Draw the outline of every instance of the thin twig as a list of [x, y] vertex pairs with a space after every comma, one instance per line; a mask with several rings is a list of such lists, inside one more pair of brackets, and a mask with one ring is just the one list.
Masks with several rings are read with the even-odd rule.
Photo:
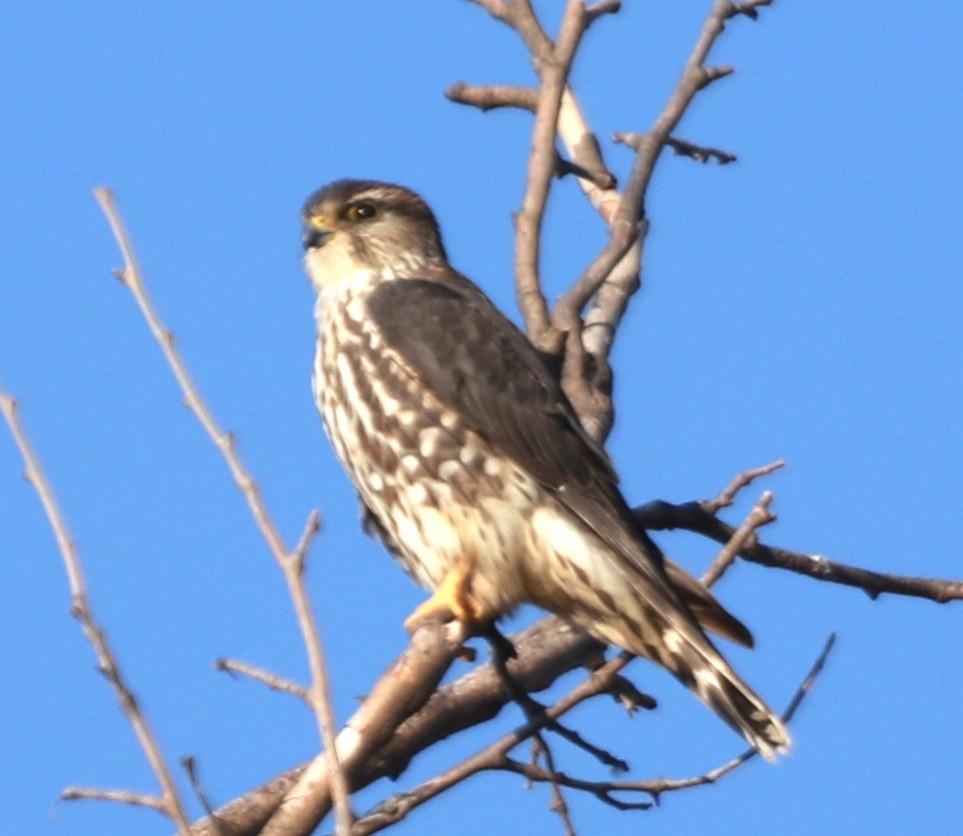
[[[638, 809], [647, 809], [652, 806], [648, 801], [627, 801], [618, 797], [616, 793], [644, 794], [657, 801], [664, 792], [683, 790], [714, 783], [758, 755], [756, 749], [749, 749], [716, 768], [698, 776], [681, 779], [666, 779], [662, 778], [639, 781], [587, 781], [556, 772], [550, 774], [544, 770], [533, 769], [514, 760], [501, 767], [523, 775], [530, 780], [542, 782], [550, 781], [569, 788], [589, 792], [607, 804], [621, 810]], [[835, 634], [830, 634], [819, 655], [796, 691], [782, 714], [782, 721], [788, 725], [806, 696], [810, 693], [817, 678], [823, 669], [836, 640]]]
[[720, 510], [731, 506], [739, 492], [763, 476], [768, 475], [785, 466], [785, 460], [777, 460], [769, 464], [755, 468], [745, 470], [737, 474], [723, 490], [712, 500], [707, 500], [702, 503], [704, 508], [709, 512], [714, 514]]
[[[493, 653], [492, 664], [505, 686], [511, 694], [513, 699], [521, 708], [529, 722], [540, 721], [544, 718], [545, 729], [553, 732], [596, 759], [602, 764], [613, 770], [623, 772], [628, 770], [628, 764], [622, 759], [586, 740], [581, 734], [565, 726], [556, 719], [546, 717], [546, 706], [531, 696], [518, 682], [508, 669], [506, 660], [500, 653]], [[544, 744], [547, 750], [548, 745]]]
[[214, 808], [206, 791], [201, 782], [198, 765], [195, 757], [191, 756], [184, 756], [180, 760], [188, 779], [195, 794], [202, 806], [208, 816], [213, 817], [214, 813]]
[[489, 0], [474, 1], [516, 31], [528, 47], [539, 83], [525, 189], [520, 210], [515, 214], [515, 272], [518, 303], [530, 337], [537, 346], [548, 352], [558, 346], [558, 337], [551, 325], [547, 304], [541, 286], [539, 273], [541, 229], [552, 179], [556, 169], [555, 141], [562, 100], [572, 62], [588, 23], [583, 0], [568, 0], [555, 43], [550, 40], [541, 26], [529, 0], [518, 0], [510, 5]]
[[[161, 797], [125, 790], [100, 789], [76, 787], [67, 787], [60, 794], [60, 799], [65, 801], [82, 800], [97, 800], [143, 807], [168, 815], [165, 803]], [[190, 835], [189, 825], [185, 828], [179, 828], [178, 833]]]
[[310, 516], [297, 551], [288, 552], [272, 520], [255, 481], [241, 459], [232, 435], [222, 430], [203, 400], [175, 346], [173, 335], [162, 323], [150, 299], [128, 234], [110, 190], [102, 187], [93, 191], [106, 217], [120, 249], [125, 265], [115, 274], [130, 291], [184, 394], [185, 401], [222, 455], [234, 480], [245, 499], [257, 525], [283, 573], [296, 611], [311, 670], [311, 704], [318, 724], [326, 758], [330, 763], [338, 832], [347, 834], [354, 819], [345, 779], [334, 748], [335, 728], [324, 649], [303, 580], [304, 555], [319, 527], [319, 518], [315, 513]]
[[[569, 808], [558, 782], [550, 779], [551, 802], [550, 809], [559, 815], [565, 832], [565, 836], [577, 836], [570, 816]], [[546, 771], [553, 776], [558, 773], [553, 753], [540, 732], [534, 732], [532, 740], [532, 765], [537, 765], [539, 757], [544, 758]]]
[[[772, 568], [787, 570], [819, 581], [850, 586], [861, 590], [874, 600], [884, 593], [927, 599], [939, 603], [963, 600], [963, 580], [909, 576], [878, 572], [837, 562], [819, 554], [811, 554], [758, 543], [745, 546], [738, 556], [747, 561]], [[701, 502], [695, 501], [678, 504], [657, 500], [633, 509], [633, 514], [642, 527], [651, 531], [681, 529], [691, 531], [723, 544], [729, 541], [736, 529], [705, 510]]]
[[706, 164], [710, 159], [714, 159], [721, 165], [727, 165], [738, 160], [736, 154], [710, 146], [698, 145], [676, 137], [669, 137], [665, 143], [679, 156], [685, 156]]
[[[106, 633], [96, 620], [90, 605], [81, 561], [62, 511], [20, 420], [16, 400], [0, 390], [0, 408], [25, 464], [25, 476], [38, 495], [56, 539], [63, 560], [71, 594], [71, 613], [79, 622], [97, 657], [100, 670], [107, 678], [161, 788], [161, 797], [136, 796], [140, 799], [153, 798], [152, 802], [146, 804], [162, 811], [170, 818], [181, 834], [189, 834], [190, 826], [183, 804], [160, 746], [134, 694], [123, 677], [118, 660], [111, 647]], [[63, 798], [78, 798], [85, 791], [73, 789], [63, 794]]]
[[755, 533], [759, 528], [776, 520], [776, 516], [769, 510], [773, 497], [771, 492], [766, 491], [752, 508], [740, 526], [721, 550], [702, 576], [701, 581], [706, 587], [710, 587], [718, 581], [739, 555], [755, 539]]
[[215, 670], [226, 672], [232, 675], [239, 674], [255, 680], [274, 690], [295, 696], [310, 706], [311, 696], [309, 690], [303, 686], [264, 669], [246, 662], [225, 658], [218, 658], [212, 663]]

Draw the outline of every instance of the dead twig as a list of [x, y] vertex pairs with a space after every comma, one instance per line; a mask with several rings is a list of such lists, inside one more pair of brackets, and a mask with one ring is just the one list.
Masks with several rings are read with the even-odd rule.
[[304, 565], [308, 548], [321, 527], [318, 512], [311, 512], [297, 547], [292, 553], [287, 550], [273, 522], [255, 481], [238, 453], [233, 435], [221, 429], [200, 394], [176, 348], [173, 333], [164, 326], [150, 299], [130, 238], [110, 190], [102, 187], [94, 190], [94, 194], [106, 217], [120, 249], [125, 265], [114, 273], [131, 293], [184, 394], [185, 402], [222, 455], [263, 537], [284, 575], [296, 612], [311, 670], [310, 703], [318, 724], [325, 755], [330, 763], [338, 832], [347, 833], [354, 818], [345, 781], [334, 746], [335, 728], [325, 656], [320, 634], [303, 580]]
[[[123, 794], [123, 803], [134, 803], [160, 811], [170, 818], [181, 834], [189, 834], [190, 826], [183, 804], [158, 741], [132, 690], [127, 684], [106, 633], [96, 620], [89, 601], [86, 582], [80, 558], [62, 511], [21, 422], [15, 399], [0, 390], [0, 409], [24, 461], [26, 478], [38, 495], [60, 550], [71, 594], [71, 614], [79, 623], [98, 660], [99, 669], [110, 684], [121, 707], [161, 788], [160, 797], [131, 793]], [[60, 795], [63, 799], [92, 798], [115, 801], [120, 791], [107, 791], [70, 788]]]
[[[860, 589], [874, 600], [884, 593], [927, 599], [939, 603], [963, 600], [963, 580], [909, 576], [874, 571], [837, 562], [819, 554], [810, 554], [757, 543], [744, 545], [738, 554], [746, 561], [769, 567], [790, 571], [820, 581], [845, 585]], [[730, 540], [736, 529], [705, 510], [703, 503], [695, 501], [678, 504], [657, 500], [632, 510], [641, 527], [651, 531], [683, 529], [696, 533], [722, 544]]]
[[709, 146], [698, 145], [676, 137], [669, 137], [666, 143], [678, 156], [685, 156], [705, 164], [711, 159], [715, 159], [719, 165], [726, 165], [736, 161], [738, 157], [733, 153]]
[[[587, 781], [556, 772], [550, 773], [546, 770], [516, 761], [508, 761], [502, 768], [521, 774], [532, 781], [546, 782], [550, 781], [561, 786], [590, 793], [607, 804], [621, 810], [648, 809], [666, 792], [678, 791], [715, 783], [758, 755], [755, 749], [749, 749], [738, 756], [712, 770], [698, 776], [681, 779], [669, 779], [661, 778], [642, 781]], [[783, 721], [788, 725], [804, 699], [811, 691], [828, 658], [836, 640], [836, 635], [831, 633], [814, 663], [797, 689], [782, 715]], [[645, 795], [652, 800], [623, 800], [618, 794]]]
[[[142, 807], [154, 810], [165, 815], [169, 815], [162, 797], [125, 790], [67, 787], [60, 793], [60, 799], [65, 801], [82, 800], [97, 800]], [[190, 832], [189, 825], [183, 829], [178, 824], [178, 833], [189, 836]]]
[[776, 520], [776, 516], [768, 509], [774, 496], [766, 490], [752, 508], [742, 524], [733, 534], [703, 575], [701, 581], [706, 587], [710, 587], [717, 582], [738, 556], [750, 543], [756, 541], [755, 533], [759, 528]]
[[180, 761], [195, 794], [207, 814], [211, 817], [214, 812], [214, 808], [206, 791], [201, 783], [197, 761], [193, 756], [183, 756]]
[[274, 673], [243, 661], [224, 658], [214, 660], [212, 667], [216, 670], [226, 672], [231, 675], [242, 675], [264, 684], [270, 689], [290, 694], [296, 697], [310, 706], [310, 693], [308, 689], [301, 685], [279, 676]]
[[713, 514], [732, 505], [739, 492], [763, 476], [768, 475], [786, 466], [784, 460], [777, 460], [769, 464], [759, 467], [745, 470], [737, 474], [723, 490], [713, 500], [705, 500], [702, 504], [706, 511]]

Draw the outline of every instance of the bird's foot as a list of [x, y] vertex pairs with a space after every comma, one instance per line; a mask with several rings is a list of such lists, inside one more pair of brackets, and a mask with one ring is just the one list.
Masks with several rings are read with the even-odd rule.
[[406, 630], [411, 633], [426, 620], [439, 617], [449, 617], [465, 624], [474, 624], [483, 623], [491, 619], [492, 615], [477, 598], [473, 597], [470, 588], [475, 562], [467, 558], [459, 561], [449, 570], [438, 587], [430, 598], [418, 606], [404, 624]]

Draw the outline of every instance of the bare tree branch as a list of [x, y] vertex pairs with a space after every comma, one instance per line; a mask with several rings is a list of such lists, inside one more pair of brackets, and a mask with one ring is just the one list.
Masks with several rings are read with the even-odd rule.
[[537, 88], [506, 85], [493, 85], [483, 86], [471, 85], [464, 82], [459, 82], [450, 86], [444, 95], [452, 102], [474, 106], [484, 111], [506, 107], [521, 109], [536, 113], [539, 97]]
[[740, 527], [736, 530], [701, 578], [701, 582], [707, 587], [711, 587], [733, 563], [738, 555], [754, 537], [755, 533], [759, 528], [776, 520], [776, 516], [768, 509], [773, 499], [771, 492], [765, 491], [753, 507]]
[[[520, 306], [532, 341], [545, 352], [563, 352], [562, 384], [589, 433], [602, 440], [612, 426], [612, 373], [608, 361], [617, 328], [632, 296], [640, 286], [642, 247], [647, 228], [644, 216], [645, 196], [658, 158], [665, 147], [703, 161], [713, 158], [724, 164], [735, 159], [733, 154], [708, 146], [696, 145], [671, 135], [698, 92], [733, 71], [731, 67], [706, 67], [706, 60], [727, 19], [739, 14], [756, 17], [756, 7], [769, 4], [765, 1], [733, 4], [727, 0], [715, 0], [674, 91], [651, 128], [645, 134], [619, 134], [621, 140], [636, 149], [636, 159], [626, 188], [620, 195], [568, 83], [572, 60], [583, 34], [599, 17], [619, 10], [618, 2], [600, 2], [588, 7], [574, 0], [567, 4], [557, 44], [550, 41], [527, 0], [509, 4], [492, 0], [474, 1], [517, 31], [528, 48], [539, 79], [539, 90], [502, 86], [475, 87], [465, 84], [454, 85], [447, 93], [452, 100], [482, 108], [517, 107], [536, 112], [525, 197], [516, 219], [516, 281]], [[609, 242], [548, 314], [538, 272], [540, 231], [552, 173], [576, 173], [587, 196], [609, 225]], [[556, 133], [566, 144], [572, 163], [558, 162], [555, 150]]]
[[[738, 550], [738, 556], [753, 563], [794, 572], [821, 581], [851, 586], [861, 589], [874, 599], [883, 594], [893, 594], [927, 599], [940, 603], [963, 599], [963, 580], [917, 577], [883, 573], [843, 564], [817, 554], [810, 554], [762, 544], [752, 535]], [[784, 465], [782, 460], [763, 467], [745, 471], [737, 475], [715, 499], [674, 504], [661, 500], [652, 501], [632, 510], [641, 527], [651, 531], [683, 529], [723, 544], [729, 543], [738, 530], [717, 517], [718, 510], [731, 504], [736, 494], [755, 479]]]
[[[467, 636], [464, 626], [457, 622], [447, 625], [428, 622], [413, 632], [409, 647], [374, 687], [358, 710], [337, 736], [336, 745], [339, 762], [346, 776], [350, 776], [391, 738], [402, 721], [423, 706], [458, 653]], [[331, 802], [331, 773], [328, 761], [317, 757], [298, 777], [297, 781], [289, 790], [279, 808], [259, 832], [267, 836], [311, 832], [329, 811]]]
[[705, 163], [714, 158], [721, 166], [737, 161], [737, 156], [733, 153], [709, 146], [698, 145], [676, 137], [671, 137], [667, 140], [667, 144], [678, 156], [687, 156], [699, 162]]
[[[169, 816], [165, 803], [161, 797], [139, 793], [127, 790], [66, 787], [60, 795], [60, 799], [65, 801], [82, 800], [97, 800], [123, 804], [151, 809]], [[189, 825], [183, 828], [178, 824], [178, 833], [190, 835]]]
[[209, 797], [201, 782], [199, 772], [197, 761], [194, 757], [189, 755], [181, 757], [180, 761], [195, 794], [202, 806], [208, 816], [213, 815], [214, 809]]
[[162, 323], [149, 297], [134, 251], [133, 246], [110, 190], [98, 187], [93, 192], [106, 217], [120, 249], [125, 265], [114, 274], [130, 291], [184, 394], [185, 401], [222, 455], [265, 541], [283, 573], [294, 605], [311, 669], [310, 703], [316, 718], [325, 754], [330, 766], [339, 834], [348, 832], [354, 819], [347, 788], [334, 745], [335, 727], [324, 649], [303, 578], [306, 555], [312, 541], [320, 529], [320, 518], [316, 511], [310, 514], [303, 533], [294, 551], [287, 550], [274, 524], [254, 479], [240, 458], [233, 435], [222, 430], [203, 400], [175, 346], [173, 334]]
[[530, 738], [532, 734], [586, 700], [608, 691], [611, 681], [631, 660], [631, 656], [621, 654], [594, 672], [564, 697], [540, 714], [534, 716], [521, 726], [445, 772], [407, 792], [393, 796], [360, 819], [352, 832], [352, 836], [374, 833], [402, 819], [412, 810], [478, 772], [504, 768], [507, 753], [519, 743]]
[[[24, 461], [26, 478], [38, 495], [60, 550], [71, 593], [71, 614], [80, 624], [86, 639], [94, 649], [100, 670], [109, 682], [128, 721], [161, 788], [161, 797], [133, 793], [125, 794], [124, 803], [135, 803], [161, 811], [170, 818], [182, 835], [190, 832], [190, 826], [183, 804], [160, 746], [133, 692], [126, 683], [106, 633], [95, 618], [90, 605], [82, 564], [62, 511], [20, 420], [16, 401], [0, 389], [0, 409]], [[106, 798], [105, 793], [116, 792], [72, 788], [64, 791], [62, 798]]]
[[242, 661], [223, 658], [214, 660], [212, 667], [216, 670], [226, 672], [232, 675], [239, 674], [255, 680], [274, 690], [290, 694], [296, 697], [309, 706], [311, 698], [308, 689], [303, 686], [281, 677], [274, 673]]
[[[754, 14], [755, 7], [766, 2], [734, 5], [726, 0], [715, 0], [677, 85], [651, 128], [644, 134], [622, 134], [636, 150], [636, 157], [630, 177], [613, 214], [605, 215], [610, 225], [610, 241], [559, 301], [552, 312], [552, 322], [556, 329], [568, 335], [563, 383], [587, 429], [598, 438], [604, 438], [610, 429], [612, 420], [611, 375], [608, 360], [615, 334], [630, 298], [639, 289], [642, 260], [641, 244], [647, 232], [644, 216], [645, 196], [657, 161], [667, 144], [691, 156], [730, 161], [728, 152], [696, 146], [673, 137], [672, 133], [698, 92], [714, 81], [732, 72], [732, 67], [708, 67], [704, 64], [715, 41], [722, 32], [725, 20], [737, 14]], [[582, 312], [591, 299], [592, 305], [583, 322]], [[582, 334], [584, 325], [591, 325], [591, 337]], [[592, 358], [591, 373], [586, 371], [589, 366], [585, 354]], [[628, 263], [621, 269], [617, 269], [624, 258]]]
[[[661, 778], [642, 781], [585, 781], [558, 772], [550, 773], [546, 770], [513, 761], [507, 761], [503, 768], [520, 773], [532, 781], [547, 782], [590, 793], [605, 803], [621, 810], [648, 809], [666, 792], [683, 790], [714, 783], [758, 755], [755, 749], [748, 749], [737, 757], [702, 775], [683, 779], [669, 779]], [[782, 714], [783, 721], [789, 724], [803, 700], [810, 692], [818, 676], [822, 671], [836, 640], [835, 634], [830, 634], [816, 660]], [[653, 800], [626, 801], [619, 794], [644, 795]]]
[[544, 35], [528, 0], [515, 3], [512, 23], [531, 49], [533, 62], [540, 81], [526, 185], [521, 209], [516, 216], [516, 254], [515, 269], [519, 303], [531, 337], [537, 346], [546, 349], [554, 348], [555, 338], [549, 331], [551, 325], [545, 300], [540, 287], [539, 256], [542, 224], [552, 178], [555, 172], [555, 141], [561, 104], [572, 62], [587, 24], [582, 0], [568, 0], [561, 24], [557, 42], [552, 45]]

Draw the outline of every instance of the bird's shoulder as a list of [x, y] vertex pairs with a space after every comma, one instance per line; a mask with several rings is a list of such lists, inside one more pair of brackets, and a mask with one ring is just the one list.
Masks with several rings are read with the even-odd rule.
[[368, 297], [366, 309], [388, 347], [397, 353], [436, 398], [457, 413], [464, 424], [484, 437], [497, 449], [515, 459], [545, 485], [555, 489], [597, 482], [615, 485], [616, 476], [604, 451], [585, 433], [560, 386], [551, 359], [539, 352], [519, 329], [498, 310], [473, 282], [456, 272], [447, 270], [422, 278], [406, 278], [380, 284]]

